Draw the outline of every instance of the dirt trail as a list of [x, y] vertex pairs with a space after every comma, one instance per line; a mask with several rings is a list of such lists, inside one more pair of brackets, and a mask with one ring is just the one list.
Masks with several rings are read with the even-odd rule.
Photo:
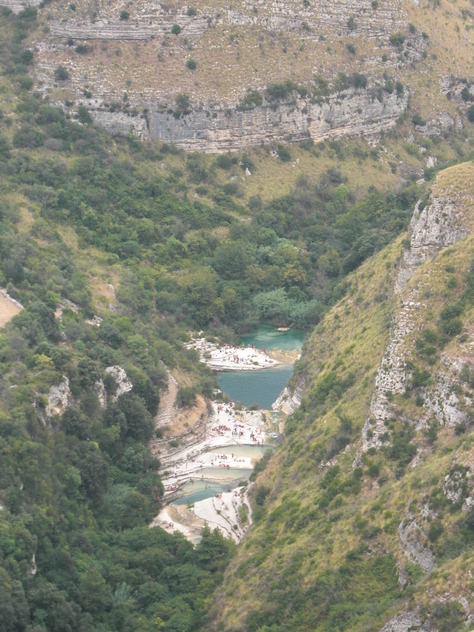
[[21, 308], [17, 305], [9, 298], [0, 291], [0, 328], [4, 327], [11, 319], [21, 311]]

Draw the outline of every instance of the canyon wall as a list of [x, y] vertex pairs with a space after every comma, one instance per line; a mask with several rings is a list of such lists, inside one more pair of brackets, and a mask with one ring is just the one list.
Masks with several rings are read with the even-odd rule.
[[[248, 27], [272, 33], [299, 30], [301, 39], [316, 38], [319, 32], [331, 32], [336, 35], [363, 36], [379, 40], [387, 40], [392, 33], [405, 27], [407, 21], [398, 3], [391, 0], [380, 0], [375, 10], [371, 0], [321, 0], [305, 5], [296, 0], [275, 1], [268, 5], [261, 0], [255, 3], [240, 3], [232, 7], [221, 5], [210, 12], [208, 7], [194, 15], [187, 15], [187, 7], [179, 8], [158, 3], [133, 4], [130, 21], [119, 21], [117, 12], [103, 7], [97, 17], [89, 21], [69, 15], [67, 20], [51, 20], [50, 25], [50, 35], [55, 38], [100, 39], [124, 40], [129, 39], [147, 39], [169, 33], [172, 25], [178, 22], [185, 36], [199, 36], [210, 26]], [[2, 5], [17, 5], [21, 0], [0, 0]], [[353, 19], [348, 27], [349, 18]]]
[[363, 136], [375, 142], [382, 132], [392, 127], [408, 105], [408, 92], [401, 96], [384, 92], [376, 96], [368, 89], [351, 89], [329, 97], [321, 103], [312, 103], [307, 99], [297, 97], [290, 101], [264, 105], [247, 111], [217, 109], [204, 107], [179, 116], [169, 111], [158, 111], [149, 104], [146, 125], [143, 116], [131, 117], [122, 112], [111, 113], [99, 110], [89, 110], [96, 123], [114, 134], [128, 134], [130, 130], [142, 139], [150, 137], [167, 143], [173, 143], [184, 150], [211, 153], [241, 150], [246, 147], [275, 142], [283, 143], [296, 142], [311, 138], [316, 142], [343, 136]]

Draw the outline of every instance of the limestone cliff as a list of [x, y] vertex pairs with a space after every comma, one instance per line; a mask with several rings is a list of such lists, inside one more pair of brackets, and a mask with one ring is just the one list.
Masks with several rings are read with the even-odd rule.
[[[355, 2], [351, 0], [259, 3], [253, 7], [241, 0], [231, 7], [219, 3], [193, 6], [140, 1], [125, 9], [114, 2], [92, 6], [85, 0], [71, 4], [61, 1], [38, 8], [41, 28], [36, 31], [30, 44], [37, 52], [34, 71], [36, 88], [75, 117], [79, 105], [86, 107], [95, 122], [112, 133], [173, 143], [186, 150], [213, 153], [238, 150], [261, 144], [297, 142], [309, 138], [317, 141], [345, 136], [363, 136], [372, 141], [392, 127], [407, 108], [410, 90], [398, 73], [426, 57], [427, 41], [418, 29], [410, 29], [407, 12], [399, 0], [387, 0]], [[267, 99], [266, 88], [289, 80], [307, 90], [307, 96], [295, 93]], [[355, 73], [364, 78], [359, 89], [347, 89], [347, 79]], [[32, 0], [0, 0], [15, 11]], [[177, 109], [176, 98], [185, 95], [190, 105]], [[68, 72], [58, 79], [55, 72], [60, 65]], [[253, 92], [259, 95], [255, 102], [245, 100]], [[319, 80], [320, 93], [313, 88]]]
[[151, 102], [148, 106], [147, 118], [136, 116], [132, 117], [123, 112], [110, 113], [100, 109], [89, 110], [95, 122], [114, 134], [128, 134], [131, 130], [141, 138], [149, 137], [170, 143], [189, 151], [198, 151], [209, 153], [240, 150], [246, 147], [274, 142], [287, 143], [311, 138], [316, 142], [326, 139], [344, 136], [364, 136], [370, 140], [377, 140], [382, 132], [392, 127], [407, 107], [408, 93], [401, 95], [381, 91], [376, 93], [370, 89], [351, 89], [332, 95], [319, 103], [293, 94], [291, 100], [275, 103], [266, 103], [249, 111], [226, 110], [219, 106], [204, 107], [178, 116], [163, 109], [158, 110]]

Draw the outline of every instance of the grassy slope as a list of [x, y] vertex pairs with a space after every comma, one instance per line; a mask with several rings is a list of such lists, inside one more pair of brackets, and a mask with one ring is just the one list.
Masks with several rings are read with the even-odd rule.
[[[462, 512], [445, 501], [436, 503], [443, 478], [455, 462], [471, 464], [471, 434], [457, 435], [452, 428], [438, 428], [438, 438], [432, 445], [421, 431], [411, 441], [424, 450], [420, 465], [395, 475], [396, 463], [381, 452], [366, 458], [359, 492], [346, 483], [353, 480], [352, 465], [371, 397], [375, 374], [388, 339], [390, 321], [399, 300], [394, 298], [391, 290], [396, 264], [403, 250], [402, 237], [349, 277], [350, 293], [324, 318], [305, 347], [301, 369], [309, 378], [302, 407], [289, 424], [285, 443], [271, 460], [267, 470], [258, 476], [254, 504], [261, 517], [230, 567], [224, 587], [217, 594], [213, 606], [217, 629], [256, 630], [275, 623], [275, 630], [379, 629], [393, 611], [421, 604], [432, 613], [434, 600], [449, 591], [451, 598], [465, 597], [472, 602], [468, 569], [474, 559]], [[413, 344], [423, 327], [436, 328], [442, 306], [453, 303], [463, 291], [473, 254], [474, 239], [472, 235], [420, 267], [404, 292], [418, 286], [423, 297], [422, 306], [417, 312], [415, 333], [407, 339], [407, 359], [432, 371], [440, 367], [438, 358], [434, 368], [423, 360]], [[431, 544], [440, 565], [427, 577], [398, 549], [398, 525], [409, 508], [428, 534], [431, 520], [441, 521], [443, 534]], [[434, 183], [433, 195], [452, 195], [457, 192], [472, 225], [473, 167], [471, 163], [443, 171]], [[352, 421], [351, 447], [338, 456], [339, 471], [320, 467], [334, 452], [335, 437], [341, 436], [346, 416]], [[316, 396], [330, 372], [337, 371], [337, 383], [342, 384], [351, 371], [355, 377], [354, 384], [341, 394], [334, 387], [322, 405]], [[422, 414], [412, 393], [408, 399], [400, 397], [395, 403], [398, 422], [403, 425], [403, 419], [417, 420]], [[472, 359], [469, 343], [459, 336], [446, 343], [442, 353], [469, 363]], [[469, 340], [472, 334], [472, 307], [466, 307], [463, 317]], [[409, 580], [404, 591], [396, 583], [397, 564]], [[438, 516], [423, 518], [422, 511], [426, 503]], [[262, 506], [258, 493], [265, 485], [270, 491]], [[379, 467], [375, 478], [368, 475], [370, 465]], [[443, 611], [436, 621], [439, 626], [449, 614]], [[335, 488], [325, 472], [335, 472]], [[342, 576], [347, 581], [341, 589], [336, 580]], [[379, 567], [367, 567], [378, 559]], [[449, 630], [457, 628], [452, 618]], [[470, 389], [463, 383], [461, 387], [468, 394]], [[390, 570], [383, 576], [384, 563]]]

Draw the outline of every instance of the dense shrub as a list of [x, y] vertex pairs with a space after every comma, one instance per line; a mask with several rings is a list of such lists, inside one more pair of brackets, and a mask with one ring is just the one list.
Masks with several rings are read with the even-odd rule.
[[68, 79], [69, 79], [69, 73], [66, 68], [60, 65], [55, 70], [54, 75], [56, 80], [59, 81], [64, 81]]

